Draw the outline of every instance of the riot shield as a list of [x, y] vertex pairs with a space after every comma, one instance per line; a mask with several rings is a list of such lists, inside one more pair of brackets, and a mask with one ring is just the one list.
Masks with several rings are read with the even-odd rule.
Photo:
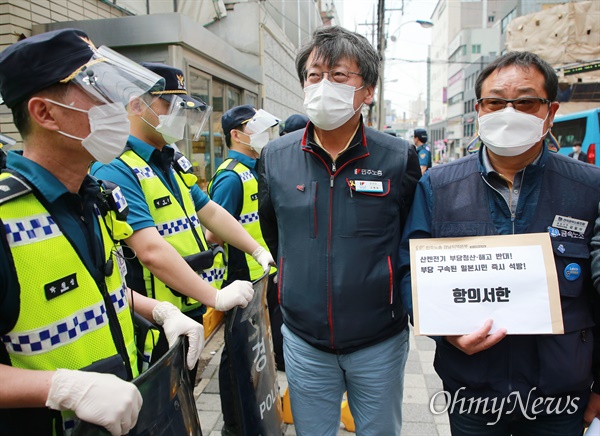
[[[202, 436], [198, 414], [193, 395], [193, 386], [189, 380], [185, 359], [187, 347], [187, 340], [181, 336], [172, 348], [146, 371], [132, 382], [138, 387], [143, 399], [143, 403], [136, 426], [129, 432], [129, 436], [178, 436], [182, 435], [197, 436]], [[111, 435], [104, 428], [81, 421], [76, 421], [73, 436], [102, 436]]]
[[233, 384], [236, 412], [241, 436], [271, 436], [282, 435], [282, 411], [268, 310], [266, 296], [269, 275], [265, 275], [253, 283], [255, 295], [246, 308], [237, 307], [226, 314], [225, 335], [226, 346], [229, 353], [229, 363]]

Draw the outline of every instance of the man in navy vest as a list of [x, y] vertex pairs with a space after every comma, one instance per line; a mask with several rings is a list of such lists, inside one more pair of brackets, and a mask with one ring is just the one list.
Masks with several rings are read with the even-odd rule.
[[364, 37], [338, 26], [316, 29], [312, 38], [300, 49], [296, 59], [297, 74], [305, 93], [304, 107], [310, 122], [306, 127], [272, 141], [264, 148], [259, 161], [259, 215], [263, 236], [278, 262], [278, 294], [284, 322], [282, 329], [286, 371], [295, 428], [298, 434], [329, 436], [338, 435], [342, 395], [346, 392], [358, 434], [397, 435], [401, 433], [403, 384], [409, 337], [406, 311], [400, 301], [398, 277], [396, 271], [401, 233], [420, 174], [416, 152], [408, 142], [365, 126], [361, 109], [372, 104], [380, 66], [378, 54]]
[[[471, 401], [513, 401], [502, 410], [486, 414], [483, 409], [466, 411], [459, 405], [449, 410], [452, 435], [511, 434], [582, 435], [583, 424], [600, 415], [600, 367], [595, 360], [594, 320], [595, 296], [591, 280], [590, 247], [600, 199], [600, 170], [565, 156], [550, 152], [544, 142], [559, 105], [556, 101], [558, 80], [554, 69], [536, 55], [528, 52], [511, 52], [495, 60], [482, 71], [476, 82], [477, 106], [481, 146], [478, 153], [428, 170], [420, 181], [403, 236], [401, 254], [402, 294], [407, 306], [412, 307], [408, 250], [408, 239], [513, 234], [549, 232], [552, 239], [565, 331], [564, 335], [508, 335], [504, 327], [490, 334], [493, 320], [486, 321], [482, 327], [471, 334], [436, 338], [435, 368], [453, 399]], [[559, 217], [567, 216], [588, 224], [581, 232], [562, 231]], [[525, 406], [514, 406], [518, 395]]]

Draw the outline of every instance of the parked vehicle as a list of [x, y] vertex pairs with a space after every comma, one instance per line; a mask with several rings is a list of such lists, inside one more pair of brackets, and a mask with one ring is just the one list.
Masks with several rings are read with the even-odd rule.
[[573, 151], [572, 149], [574, 142], [581, 142], [582, 148], [582, 152], [586, 154], [588, 158], [588, 163], [596, 165], [600, 165], [600, 161], [596, 157], [596, 148], [600, 146], [600, 106], [599, 108], [563, 115], [557, 115], [554, 120], [552, 132], [560, 144], [560, 153], [567, 155]]

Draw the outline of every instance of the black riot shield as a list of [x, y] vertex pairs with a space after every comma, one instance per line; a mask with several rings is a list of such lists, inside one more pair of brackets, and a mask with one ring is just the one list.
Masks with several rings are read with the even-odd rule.
[[[201, 428], [193, 394], [193, 386], [189, 380], [185, 359], [187, 346], [187, 340], [181, 336], [174, 346], [145, 372], [132, 382], [138, 387], [143, 399], [143, 403], [136, 426], [128, 434], [132, 436], [178, 436], [182, 435], [197, 436], [202, 436]], [[73, 436], [104, 436], [111, 434], [101, 427], [81, 421], [76, 421]]]
[[266, 298], [268, 275], [264, 276], [253, 283], [255, 295], [246, 308], [236, 307], [226, 315], [225, 338], [233, 384], [236, 412], [241, 436], [271, 436], [282, 435], [282, 410], [273, 347], [272, 336]]

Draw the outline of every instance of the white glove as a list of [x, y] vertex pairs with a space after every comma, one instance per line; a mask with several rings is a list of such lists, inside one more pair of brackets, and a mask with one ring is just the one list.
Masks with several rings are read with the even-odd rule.
[[265, 249], [260, 245], [251, 255], [255, 261], [261, 265], [264, 271], [268, 274], [271, 266], [276, 266], [275, 262], [270, 252]]
[[186, 361], [188, 369], [192, 370], [199, 359], [205, 343], [204, 330], [203, 326], [182, 313], [179, 309], [169, 302], [160, 302], [154, 308], [152, 312], [153, 317], [157, 324], [162, 325], [170, 347], [176, 342], [179, 336], [184, 335], [188, 337], [189, 346]]
[[71, 410], [83, 421], [99, 425], [105, 428], [114, 436], [127, 434], [137, 423], [138, 415], [142, 405], [142, 397], [136, 386], [132, 383], [124, 381], [112, 374], [106, 374], [63, 369], [58, 369], [52, 377], [50, 390], [46, 402], [46, 406], [55, 410]]
[[219, 311], [227, 311], [236, 306], [240, 306], [244, 309], [252, 299], [254, 292], [251, 282], [238, 280], [217, 291], [215, 304], [214, 308]]

